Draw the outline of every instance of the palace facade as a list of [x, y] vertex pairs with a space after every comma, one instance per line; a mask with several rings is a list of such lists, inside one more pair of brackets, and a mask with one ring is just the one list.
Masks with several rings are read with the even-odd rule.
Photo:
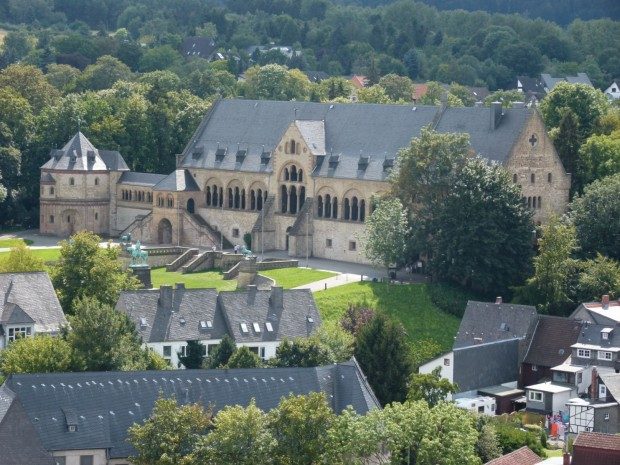
[[313, 256], [360, 263], [366, 262], [361, 241], [365, 219], [370, 213], [372, 197], [389, 191], [388, 177], [400, 149], [407, 147], [425, 125], [441, 132], [464, 132], [469, 134], [472, 151], [491, 162], [502, 164], [522, 190], [524, 202], [533, 210], [535, 222], [544, 222], [551, 214], [564, 212], [568, 202], [570, 175], [566, 173], [536, 109], [519, 104], [504, 109], [498, 102], [491, 106], [458, 108], [429, 106], [230, 100], [216, 101], [176, 161], [176, 170], [168, 175], [131, 172], [119, 152], [96, 149], [80, 132], [60, 150], [52, 150], [50, 159], [41, 169], [41, 191], [40, 228], [42, 233], [65, 236], [83, 228], [103, 235], [116, 236], [128, 233], [145, 243], [219, 247], [221, 243], [243, 244], [244, 236], [251, 235], [253, 251], [287, 250], [291, 256]]

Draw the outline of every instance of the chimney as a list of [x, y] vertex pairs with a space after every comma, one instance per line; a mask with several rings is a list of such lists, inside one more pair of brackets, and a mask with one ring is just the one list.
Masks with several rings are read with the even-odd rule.
[[608, 294], [606, 294], [602, 296], [602, 301], [601, 299], [602, 307], [606, 310], [609, 306], [610, 299]]
[[161, 307], [168, 310], [172, 310], [173, 296], [173, 291], [172, 286], [168, 285], [161, 285], [160, 290], [159, 303]]
[[592, 367], [591, 377], [590, 396], [591, 400], [598, 400], [598, 373], [596, 367]]
[[500, 296], [496, 297], [495, 305], [496, 304], [502, 304], [502, 298], [503, 297]]
[[499, 124], [502, 114], [502, 103], [497, 101], [491, 103], [490, 110], [490, 129], [495, 130]]
[[278, 309], [282, 309], [283, 307], [283, 288], [280, 286], [273, 286], [271, 289], [270, 303], [273, 308]]
[[176, 290], [185, 290], [185, 284], [183, 283], [176, 283]]
[[569, 453], [568, 452], [564, 452], [563, 457], [563, 465], [570, 465], [571, 461], [571, 457]]

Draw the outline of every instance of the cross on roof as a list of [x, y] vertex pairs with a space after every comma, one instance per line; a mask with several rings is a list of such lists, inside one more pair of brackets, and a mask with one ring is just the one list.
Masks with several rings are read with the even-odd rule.
[[529, 140], [530, 143], [533, 148], [536, 144], [538, 140], [535, 134], [532, 134], [532, 135]]

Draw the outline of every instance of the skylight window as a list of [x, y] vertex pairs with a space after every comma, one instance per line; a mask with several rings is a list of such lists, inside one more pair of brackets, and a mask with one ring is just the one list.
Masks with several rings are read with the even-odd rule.
[[273, 332], [273, 327], [271, 322], [266, 322], [265, 325], [267, 332]]
[[147, 321], [145, 317], [140, 317], [140, 325], [143, 329], [144, 328], [147, 326]]
[[253, 324], [253, 328], [256, 333], [260, 333], [261, 331], [261, 329], [259, 323], [255, 322]]
[[204, 330], [209, 329], [210, 329], [214, 326], [213, 325], [211, 320], [201, 320], [200, 323], [200, 328]]
[[308, 323], [314, 323], [314, 319], [310, 316], [307, 316], [307, 319]]
[[246, 323], [242, 323], [240, 324], [241, 330], [243, 333], [247, 333], [249, 332], [248, 327]]

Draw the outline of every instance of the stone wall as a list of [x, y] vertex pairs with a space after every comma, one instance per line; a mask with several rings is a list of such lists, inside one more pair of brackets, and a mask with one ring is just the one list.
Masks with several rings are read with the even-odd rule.
[[[117, 214], [115, 224], [118, 232], [122, 231], [130, 225], [136, 218], [139, 215], [145, 216], [151, 212], [153, 208], [139, 208], [131, 203], [127, 202], [118, 202], [117, 209]], [[152, 207], [149, 204], [148, 207]]]

